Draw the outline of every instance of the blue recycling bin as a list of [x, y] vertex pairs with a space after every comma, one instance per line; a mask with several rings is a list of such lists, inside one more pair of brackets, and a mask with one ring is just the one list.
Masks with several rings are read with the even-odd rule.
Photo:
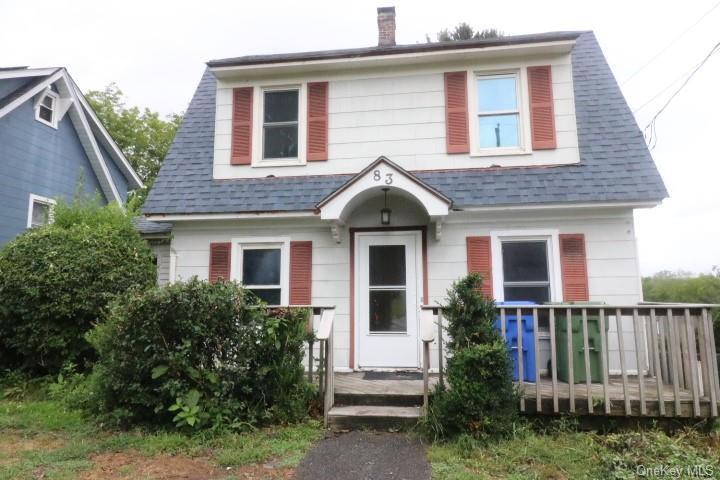
[[[529, 313], [522, 313], [520, 317], [520, 331], [522, 335], [523, 365], [523, 381], [536, 382], [536, 375], [535, 371], [536, 361], [534, 345], [534, 328], [533, 315]], [[513, 364], [513, 381], [519, 381], [518, 352], [518, 318], [516, 310], [511, 308], [506, 308], [505, 323], [506, 340], [511, 356]], [[523, 301], [507, 301], [505, 302], [497, 302], [497, 306], [506, 307], [537, 305], [533, 302]], [[501, 330], [501, 320], [499, 314], [495, 320], [494, 324], [496, 329]]]

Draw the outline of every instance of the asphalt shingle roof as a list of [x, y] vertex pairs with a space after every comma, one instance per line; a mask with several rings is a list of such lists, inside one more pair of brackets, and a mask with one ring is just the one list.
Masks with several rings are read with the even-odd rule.
[[149, 220], [141, 216], [133, 219], [132, 221], [135, 228], [140, 234], [152, 236], [153, 235], [157, 235], [161, 236], [170, 234], [172, 230], [172, 224], [167, 222], [158, 222]]
[[[588, 202], [646, 202], [659, 201], [667, 197], [667, 191], [631, 112], [592, 32], [581, 32], [572, 51], [573, 74], [580, 163], [558, 166], [414, 172], [416, 176], [452, 199], [454, 208], [484, 206]], [[144, 206], [144, 214], [224, 213], [235, 212], [270, 212], [312, 210], [317, 203], [348, 180], [352, 175], [336, 175], [223, 180], [212, 180], [216, 82], [212, 72], [205, 71], [172, 146]]]

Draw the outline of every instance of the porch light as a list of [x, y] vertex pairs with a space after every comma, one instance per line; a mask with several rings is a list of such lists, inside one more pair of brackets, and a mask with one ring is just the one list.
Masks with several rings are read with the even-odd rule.
[[387, 193], [389, 189], [387, 187], [382, 189], [384, 193], [384, 208], [380, 209], [381, 223], [383, 225], [389, 225], [391, 220], [391, 216], [392, 210], [388, 208], [387, 201]]

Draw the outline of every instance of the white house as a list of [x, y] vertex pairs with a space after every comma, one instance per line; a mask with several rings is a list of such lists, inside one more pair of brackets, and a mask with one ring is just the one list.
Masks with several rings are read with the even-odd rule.
[[[148, 221], [171, 224], [172, 234], [165, 264], [169, 280], [235, 278], [271, 304], [335, 305], [334, 363], [337, 370], [418, 368], [421, 364], [420, 305], [441, 302], [452, 282], [473, 270], [485, 276], [483, 291], [499, 302], [521, 300], [538, 302], [595, 301], [618, 305], [636, 304], [642, 297], [634, 223], [634, 209], [656, 206], [668, 195], [640, 132], [592, 32], [557, 32], [468, 41], [395, 45], [395, 8], [378, 8], [379, 44], [368, 48], [251, 56], [210, 61], [143, 210]], [[618, 335], [609, 335], [610, 369], [618, 362]], [[626, 350], [634, 353], [633, 335], [627, 335]], [[633, 369], [635, 355], [628, 353], [628, 369]]]

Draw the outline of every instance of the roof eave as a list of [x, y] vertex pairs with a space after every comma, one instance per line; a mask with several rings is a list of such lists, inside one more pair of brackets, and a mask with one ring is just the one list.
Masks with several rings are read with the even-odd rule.
[[459, 61], [481, 58], [485, 60], [495, 58], [506, 58], [516, 56], [549, 55], [570, 54], [576, 39], [569, 38], [559, 40], [496, 45], [464, 45], [459, 48], [404, 50], [396, 50], [380, 49], [371, 54], [354, 53], [342, 54], [330, 54], [323, 56], [312, 55], [307, 57], [297, 56], [274, 56], [265, 60], [232, 61], [208, 61], [209, 70], [218, 78], [222, 79], [235, 77], [309, 71], [340, 70], [350, 68], [368, 68]]

